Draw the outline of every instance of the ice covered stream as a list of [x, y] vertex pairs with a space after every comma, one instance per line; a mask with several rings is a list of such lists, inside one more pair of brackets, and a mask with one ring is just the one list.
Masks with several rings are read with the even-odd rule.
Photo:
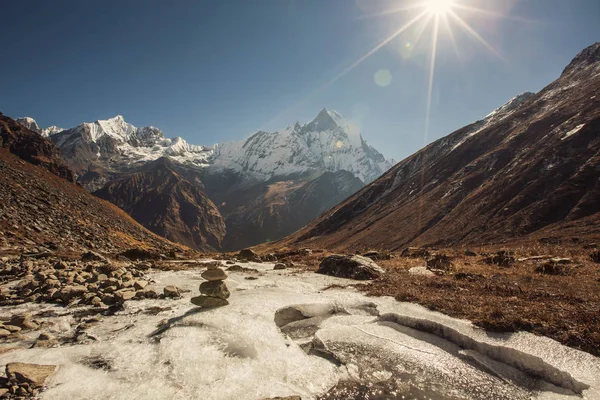
[[[467, 321], [457, 320], [412, 304], [396, 302], [393, 298], [369, 298], [351, 288], [326, 288], [333, 283], [343, 286], [355, 282], [297, 270], [273, 270], [273, 264], [247, 263], [244, 267], [258, 269], [260, 274], [230, 272], [226, 282], [231, 292], [230, 306], [202, 311], [190, 303], [190, 298], [197, 295], [203, 269], [152, 273], [156, 288], [174, 284], [185, 291], [181, 299], [126, 301], [125, 309], [113, 316], [101, 316], [99, 322], [88, 324], [85, 330], [90, 339], [83, 343], [50, 348], [19, 348], [0, 355], [0, 364], [16, 361], [58, 365], [59, 369], [50, 380], [42, 399], [260, 399], [278, 396], [300, 395], [303, 399], [329, 398], [349, 398], [358, 385], [369, 388], [372, 399], [406, 398], [451, 399], [525, 399], [600, 398], [600, 360], [588, 354], [563, 346], [552, 340], [525, 333], [506, 335], [490, 334], [475, 328]], [[74, 330], [73, 310], [41, 304], [28, 303], [17, 307], [5, 307], [0, 313], [32, 312], [40, 320], [48, 320], [48, 330], [58, 337]], [[340, 386], [340, 381], [349, 387], [346, 393]]]

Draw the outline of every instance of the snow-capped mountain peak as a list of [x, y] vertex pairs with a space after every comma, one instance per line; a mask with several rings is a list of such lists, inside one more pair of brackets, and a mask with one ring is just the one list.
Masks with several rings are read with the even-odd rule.
[[25, 127], [35, 132], [36, 132], [45, 137], [48, 137], [63, 130], [65, 129], [55, 126], [51, 126], [47, 128], [40, 128], [36, 120], [30, 117], [17, 118], [16, 122]]
[[296, 123], [279, 132], [258, 132], [244, 141], [224, 143], [216, 146], [214, 164], [216, 168], [233, 170], [244, 174], [251, 179], [263, 181], [278, 177], [330, 171], [348, 170], [364, 182], [371, 182], [392, 165], [382, 155], [364, 141], [358, 128], [347, 121], [338, 112], [322, 109], [315, 119], [301, 126]]

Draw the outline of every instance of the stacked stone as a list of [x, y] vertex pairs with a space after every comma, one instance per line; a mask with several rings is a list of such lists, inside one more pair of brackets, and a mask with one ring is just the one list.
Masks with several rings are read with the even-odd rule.
[[212, 308], [230, 304], [227, 300], [231, 294], [223, 280], [227, 279], [227, 275], [219, 266], [220, 264], [214, 264], [209, 264], [206, 271], [201, 274], [201, 277], [207, 281], [201, 284], [199, 288], [201, 295], [191, 299], [192, 304], [205, 308]]

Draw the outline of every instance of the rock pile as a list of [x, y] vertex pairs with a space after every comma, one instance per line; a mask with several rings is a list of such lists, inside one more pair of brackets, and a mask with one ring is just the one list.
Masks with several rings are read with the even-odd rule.
[[231, 295], [224, 281], [228, 276], [219, 266], [220, 264], [207, 264], [207, 270], [200, 275], [207, 281], [202, 283], [199, 288], [201, 295], [191, 299], [192, 304], [200, 307], [207, 308], [219, 307], [230, 304], [227, 299]]

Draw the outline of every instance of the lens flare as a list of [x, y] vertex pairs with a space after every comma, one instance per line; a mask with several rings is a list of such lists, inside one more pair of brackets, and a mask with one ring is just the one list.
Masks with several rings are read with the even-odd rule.
[[427, 0], [424, 4], [426, 10], [431, 14], [440, 16], [445, 15], [452, 9], [455, 4], [455, 0]]

